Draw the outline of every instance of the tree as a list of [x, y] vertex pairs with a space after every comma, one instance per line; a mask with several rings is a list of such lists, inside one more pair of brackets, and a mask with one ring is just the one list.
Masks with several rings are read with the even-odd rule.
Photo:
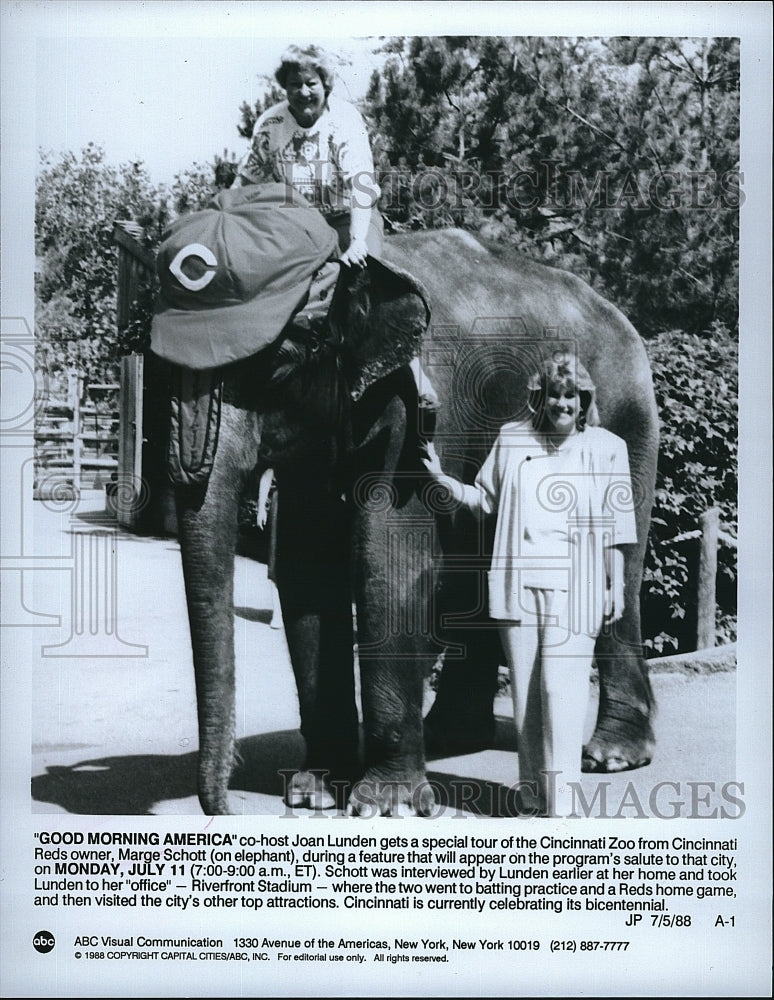
[[420, 161], [447, 173], [427, 188], [434, 212], [423, 211], [421, 189], [412, 225], [462, 225], [580, 274], [621, 306], [645, 335], [677, 327], [699, 334], [717, 320], [736, 331], [739, 182], [739, 54], [737, 40], [458, 37], [394, 39], [382, 48], [387, 58], [383, 69], [373, 75], [364, 104], [376, 140], [387, 152], [393, 168], [402, 154], [414, 169]]
[[[646, 207], [634, 206], [622, 211], [616, 222], [626, 237], [611, 285], [613, 291], [622, 290], [623, 305], [642, 315], [644, 332], [675, 327], [701, 334], [717, 320], [736, 332], [738, 304], [738, 211], [742, 197], [739, 188], [739, 49], [737, 39], [647, 39], [611, 40], [606, 46], [613, 59], [630, 70], [633, 82], [627, 93], [624, 128], [620, 130], [626, 148], [621, 161], [645, 196]], [[655, 296], [653, 277], [659, 282]], [[631, 276], [623, 281], [624, 268]]]
[[231, 184], [237, 164], [234, 155], [225, 151], [208, 164], [195, 164], [177, 174], [170, 187], [153, 185], [143, 164], [138, 161], [115, 167], [106, 162], [104, 150], [91, 143], [78, 154], [68, 151], [58, 156], [42, 153], [36, 188], [35, 243], [37, 261], [36, 300], [36, 341], [39, 366], [54, 378], [72, 368], [88, 373], [98, 381], [115, 381], [120, 355], [147, 344], [151, 288], [146, 289], [140, 306], [141, 318], [127, 331], [119, 334], [116, 325], [116, 294], [118, 254], [112, 235], [116, 220], [133, 220], [138, 226], [144, 246], [155, 250], [171, 220], [184, 213], [204, 208], [216, 191]]
[[[661, 436], [657, 485], [642, 592], [643, 631], [648, 649], [653, 653], [691, 650], [695, 635], [697, 610], [689, 580], [695, 575], [698, 543], [694, 536], [700, 515], [712, 507], [719, 508], [725, 533], [736, 537], [738, 480], [737, 467], [738, 351], [736, 341], [719, 322], [701, 336], [668, 330], [647, 342], [661, 421]], [[736, 546], [725, 541], [718, 550], [716, 631], [721, 642], [736, 639]]]
[[244, 139], [251, 139], [255, 123], [262, 113], [270, 107], [284, 99], [284, 92], [271, 78], [265, 77], [268, 88], [264, 93], [263, 97], [256, 100], [252, 106], [246, 101], [242, 102], [240, 109], [241, 120], [237, 125], [237, 132]]
[[70, 151], [58, 157], [43, 153], [36, 186], [35, 247], [37, 260], [36, 303], [36, 339], [40, 364], [53, 376], [70, 368], [87, 371], [99, 381], [114, 381], [120, 351], [115, 319], [117, 251], [111, 236], [116, 219], [135, 219], [146, 233], [148, 242], [157, 241], [168, 220], [167, 204], [159, 191], [154, 188], [142, 163], [132, 163], [116, 168], [106, 163], [103, 149], [91, 143], [78, 156]]
[[236, 175], [238, 164], [236, 155], [224, 149], [222, 156], [216, 154], [210, 164], [196, 163], [175, 175], [169, 194], [172, 204], [174, 215], [178, 216], [203, 209], [218, 191], [230, 187]]

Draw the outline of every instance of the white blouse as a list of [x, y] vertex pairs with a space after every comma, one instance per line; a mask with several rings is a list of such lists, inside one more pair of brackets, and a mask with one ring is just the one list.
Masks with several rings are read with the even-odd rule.
[[256, 121], [249, 150], [240, 163], [236, 184], [241, 185], [266, 181], [287, 181], [322, 212], [349, 211], [352, 206], [372, 208], [381, 193], [376, 181], [372, 154], [364, 120], [354, 105], [330, 95], [321, 117], [311, 126], [305, 129], [294, 119], [286, 100], [266, 110]]
[[589, 427], [570, 437], [556, 450], [543, 435], [535, 432], [529, 422], [517, 422], [504, 425], [473, 486], [466, 486], [466, 504], [497, 516], [489, 582], [491, 617], [518, 620], [522, 608], [521, 589], [528, 586], [575, 592], [579, 586], [594, 600], [602, 600], [605, 587], [604, 547], [637, 542], [634, 502], [626, 444], [621, 438], [600, 427]]

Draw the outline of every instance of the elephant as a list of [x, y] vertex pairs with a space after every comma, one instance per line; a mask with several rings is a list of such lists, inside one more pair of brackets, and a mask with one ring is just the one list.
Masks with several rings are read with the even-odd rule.
[[[388, 236], [383, 259], [342, 277], [325, 331], [293, 329], [253, 357], [233, 362], [214, 373], [220, 394], [219, 426], [208, 481], [176, 486], [176, 508], [193, 652], [199, 727], [198, 795], [205, 814], [229, 813], [227, 793], [235, 752], [233, 581], [239, 505], [257, 467], [274, 467], [279, 497], [277, 580], [306, 748], [305, 765], [286, 788], [288, 802], [322, 809], [333, 803], [327, 776], [350, 790], [348, 810], [352, 815], [432, 814], [436, 798], [426, 775], [425, 736], [431, 746], [485, 745], [493, 728], [492, 702], [500, 659], [496, 630], [486, 625], [481, 589], [485, 556], [469, 520], [434, 503], [419, 458], [419, 442], [432, 433], [446, 470], [470, 482], [503, 422], [523, 410], [526, 385], [535, 357], [559, 340], [573, 342], [597, 385], [602, 423], [626, 440], [637, 494], [638, 544], [626, 552], [626, 614], [612, 634], [601, 636], [597, 649], [601, 694], [596, 731], [584, 755], [599, 770], [644, 765], [651, 757], [653, 701], [641, 650], [638, 599], [654, 484], [658, 442], [657, 417], [648, 361], [640, 337], [620, 312], [578, 278], [489, 244], [462, 230], [439, 230]], [[423, 365], [441, 401], [437, 412], [422, 410], [409, 364], [421, 341]], [[427, 673], [446, 648], [435, 704], [423, 721], [423, 698]], [[362, 743], [355, 691], [354, 644], [360, 672]], [[401, 268], [419, 280], [413, 287], [390, 279]]]

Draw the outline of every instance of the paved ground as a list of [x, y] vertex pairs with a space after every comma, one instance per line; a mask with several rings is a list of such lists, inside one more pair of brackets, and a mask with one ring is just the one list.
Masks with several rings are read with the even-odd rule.
[[[41, 502], [34, 504], [35, 552], [65, 556], [66, 572], [35, 573], [33, 608], [40, 613], [61, 613], [61, 626], [37, 629], [46, 650], [33, 662], [32, 781], [33, 812], [43, 813], [166, 815], [199, 813], [195, 790], [196, 718], [191, 660], [178, 545], [174, 539], [142, 538], [121, 531], [104, 512], [104, 494], [86, 494], [74, 512], [57, 513]], [[282, 814], [280, 769], [299, 765], [302, 753], [296, 696], [283, 633], [270, 628], [270, 593], [264, 565], [239, 557], [236, 570], [237, 722], [243, 766], [233, 782], [232, 809], [240, 814]], [[623, 801], [643, 803], [646, 816], [679, 808], [685, 816], [690, 806], [689, 780], [715, 782], [715, 790], [699, 808], [705, 813], [720, 803], [719, 786], [735, 777], [735, 717], [736, 675], [733, 671], [658, 673], [653, 678], [659, 709], [656, 721], [658, 752], [649, 768], [607, 777], [607, 815], [614, 814]], [[428, 772], [450, 804], [447, 816], [468, 799], [467, 809], [483, 815], [509, 814], [508, 788], [519, 775], [508, 697], [497, 699], [498, 731], [494, 750], [429, 762]], [[589, 774], [582, 782], [590, 800], [601, 778]], [[658, 782], [679, 782], [681, 787], [663, 789], [647, 804]], [[117, 532], [114, 562], [104, 532]], [[593, 695], [587, 723], [590, 731], [597, 706]], [[75, 580], [76, 603], [70, 608], [70, 580]], [[635, 816], [638, 807], [629, 805], [622, 815]]]

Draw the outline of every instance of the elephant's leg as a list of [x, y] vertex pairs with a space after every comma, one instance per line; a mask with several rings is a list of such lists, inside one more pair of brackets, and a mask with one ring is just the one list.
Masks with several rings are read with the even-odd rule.
[[287, 640], [298, 691], [302, 733], [306, 746], [305, 767], [287, 784], [286, 799], [289, 805], [325, 808], [336, 804], [329, 789], [331, 780], [349, 782], [356, 775], [358, 755], [358, 722], [354, 683], [352, 602], [349, 568], [349, 543], [346, 507], [339, 497], [320, 490], [318, 477], [278, 478], [278, 540], [277, 577]]
[[420, 519], [410, 522], [408, 513], [391, 511], [385, 515], [361, 516], [354, 542], [358, 560], [358, 646], [366, 771], [350, 799], [351, 813], [362, 815], [430, 814], [436, 799], [426, 780], [422, 718], [424, 683], [431, 661], [429, 643], [432, 570], [423, 550], [423, 536], [430, 536], [431, 526]]
[[[498, 629], [488, 618], [487, 597], [485, 582], [490, 556], [480, 551], [480, 526], [458, 511], [452, 529], [444, 532], [444, 551], [452, 560], [453, 569], [444, 576], [439, 610], [441, 635], [449, 645], [437, 683], [435, 699], [425, 721], [426, 751], [441, 756], [474, 752], [491, 747], [495, 732], [493, 702], [498, 688], [499, 666], [505, 662]], [[476, 621], [476, 627], [466, 628], [462, 623], [467, 619]], [[469, 564], [466, 570], [461, 570], [460, 562]]]
[[653, 501], [658, 451], [658, 418], [652, 393], [643, 391], [638, 398], [634, 396], [610, 423], [610, 429], [626, 439], [635, 498], [638, 544], [625, 547], [625, 609], [623, 617], [610, 628], [605, 628], [596, 642], [595, 657], [599, 672], [600, 701], [595, 730], [583, 752], [583, 771], [614, 772], [647, 766], [652, 758], [655, 741], [651, 723], [655, 708], [646, 664], [642, 654], [640, 611], [640, 589]]
[[234, 761], [235, 719], [233, 587], [239, 499], [246, 474], [255, 462], [254, 420], [244, 412], [224, 404], [217, 452], [212, 474], [205, 490], [177, 489], [177, 515], [193, 653], [199, 726], [198, 795], [203, 810], [207, 815], [228, 814], [227, 789]]
[[500, 662], [503, 658], [499, 636], [494, 628], [477, 628], [450, 634], [450, 639], [463, 647], [464, 655], [460, 658], [446, 657], [439, 676], [434, 702], [424, 721], [426, 750], [437, 756], [471, 753], [486, 749], [492, 745], [495, 733], [493, 702], [498, 687]]
[[595, 657], [599, 672], [599, 709], [594, 733], [583, 751], [582, 768], [588, 772], [615, 772], [643, 767], [650, 763], [655, 745], [651, 722], [654, 704], [646, 666], [642, 655], [639, 596], [644, 546], [638, 545], [627, 555], [624, 616], [610, 628], [603, 629], [595, 648]]
[[380, 427], [372, 429], [366, 467], [382, 471], [364, 474], [355, 485], [352, 543], [366, 771], [350, 797], [349, 812], [361, 816], [411, 814], [428, 815], [434, 810], [435, 796], [426, 778], [422, 721], [423, 683], [433, 659], [431, 618], [433, 581], [432, 561], [434, 521], [416, 496], [402, 495], [402, 477], [395, 476], [403, 446], [406, 424], [406, 408], [399, 397], [386, 406]]

